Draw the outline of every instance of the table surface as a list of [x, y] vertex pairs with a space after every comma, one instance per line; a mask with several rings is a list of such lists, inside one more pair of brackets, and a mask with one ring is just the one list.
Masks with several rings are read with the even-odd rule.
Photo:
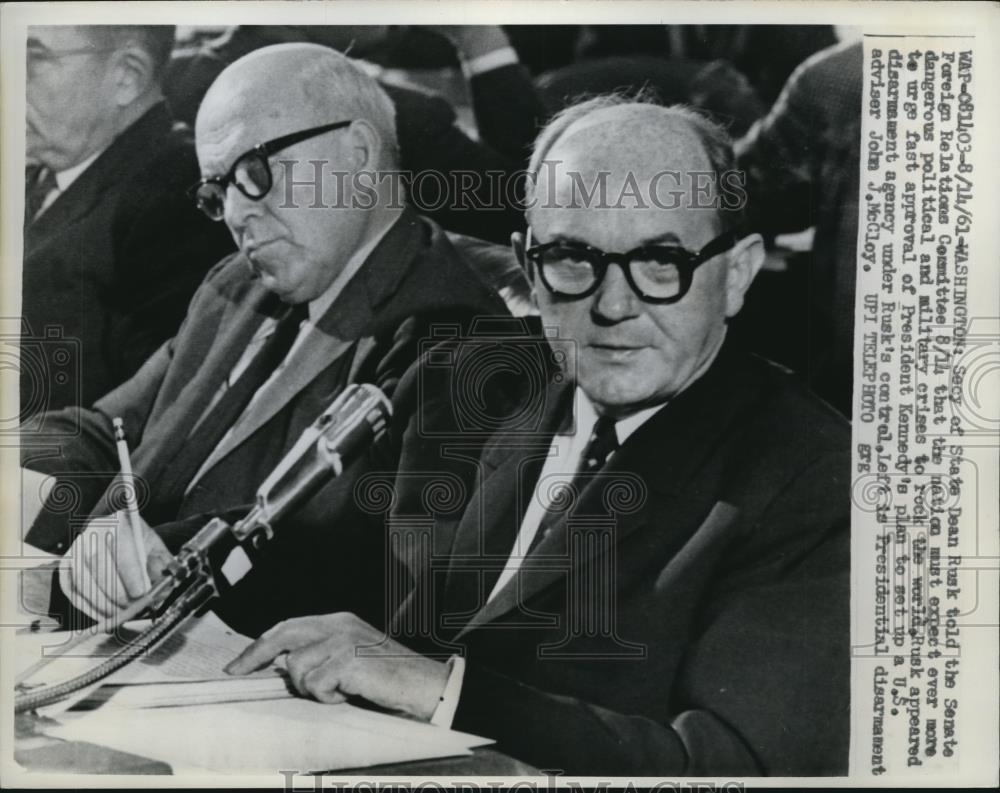
[[[67, 741], [42, 734], [45, 728], [57, 724], [52, 720], [32, 714], [23, 714], [15, 716], [15, 737], [14, 760], [30, 772], [92, 774], [131, 774], [164, 775], [171, 774], [172, 770], [166, 763], [122, 752], [88, 742]], [[337, 774], [384, 776], [424, 776], [455, 777], [468, 775], [535, 776], [541, 773], [536, 769], [488, 747], [473, 749], [472, 755], [378, 766], [363, 769], [341, 770]], [[52, 564], [20, 573], [19, 609], [26, 615], [26, 623], [46, 612], [52, 584]]]
[[[42, 734], [45, 728], [57, 724], [53, 720], [33, 714], [22, 714], [15, 717], [15, 762], [30, 772], [42, 773], [171, 775], [173, 770], [166, 763], [119, 751], [88, 742], [66, 741]], [[471, 755], [378, 766], [332, 772], [339, 775], [370, 775], [374, 777], [403, 776], [424, 776], [453, 777], [473, 775], [506, 776], [536, 776], [542, 774], [538, 770], [492, 749], [487, 747], [474, 749]]]

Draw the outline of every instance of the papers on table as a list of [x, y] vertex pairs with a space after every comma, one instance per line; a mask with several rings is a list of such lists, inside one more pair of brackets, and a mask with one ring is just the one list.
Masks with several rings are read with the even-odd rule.
[[[63, 724], [45, 731], [56, 738], [94, 743], [167, 763], [176, 769], [193, 768], [223, 772], [274, 772], [279, 769], [335, 770], [466, 754], [472, 748], [492, 741], [345, 704], [327, 705], [297, 697], [288, 689], [282, 668], [276, 665], [244, 677], [227, 676], [221, 669], [252, 641], [237, 634], [211, 613], [194, 619], [153, 651], [139, 657], [103, 681], [51, 710]], [[135, 637], [145, 624], [129, 623], [119, 639], [99, 634], [55, 660], [26, 682], [30, 684], [61, 682], [104, 661], [114, 649]], [[18, 635], [18, 672], [35, 662], [60, 637], [60, 633]]]
[[[239, 679], [227, 675], [222, 669], [252, 643], [251, 639], [232, 630], [213, 613], [209, 612], [201, 617], [190, 619], [182, 629], [171, 635], [150, 653], [141, 657], [133, 669], [126, 668], [119, 677], [109, 679], [108, 682], [135, 684], [171, 683], [182, 681], [210, 681]], [[273, 666], [250, 675], [273, 678], [277, 673], [278, 668]]]
[[[108, 683], [155, 683], [204, 680], [232, 679], [222, 671], [223, 667], [251, 643], [250, 639], [232, 631], [212, 612], [203, 617], [193, 618], [151, 651], [137, 653], [133, 661], [104, 681]], [[20, 675], [22, 671], [43, 658], [52, 658], [51, 662], [26, 682], [33, 684], [58, 682], [94, 667], [137, 638], [150, 624], [150, 620], [136, 620], [126, 624], [112, 635], [96, 631], [68, 652], [61, 652], [63, 646], [80, 634], [66, 632], [28, 633], [17, 635], [16, 674]], [[273, 669], [254, 673], [259, 676], [275, 674]]]
[[79, 715], [65, 714], [63, 726], [48, 730], [47, 734], [67, 740], [85, 741], [169, 763], [173, 768], [193, 768], [232, 773], [275, 773], [284, 768], [303, 773], [336, 770], [467, 754], [471, 748], [491, 742], [484, 739], [344, 704], [328, 705], [298, 698], [274, 701], [135, 710], [115, 707], [112, 703], [90, 713]]
[[[204, 702], [230, 701], [240, 698], [240, 683], [247, 684], [246, 699], [291, 697], [278, 664], [239, 679], [224, 674], [223, 667], [251, 643], [250, 639], [231, 630], [213, 612], [199, 618], [193, 618], [149, 652], [139, 653], [125, 666], [95, 685], [44, 709], [46, 715], [58, 714], [93, 696], [102, 700], [122, 698], [125, 702], [155, 701], [158, 706], [169, 705], [171, 696], [176, 696], [182, 704], [199, 704], [198, 693], [202, 693]], [[50, 661], [23, 681], [31, 687], [60, 683], [92, 669], [137, 638], [150, 623], [143, 620], [128, 623], [111, 636], [97, 631], [65, 652], [65, 645], [78, 634], [63, 632], [18, 634], [15, 644], [15, 678], [43, 659]], [[189, 684], [188, 688], [167, 688], [159, 692], [155, 687], [180, 684]], [[220, 680], [226, 685], [215, 691], [211, 684]], [[269, 686], [262, 686], [259, 680], [266, 680]], [[189, 687], [199, 681], [206, 685]], [[110, 689], [96, 693], [102, 686]], [[140, 686], [144, 691], [131, 690]]]
[[90, 698], [77, 704], [74, 708], [88, 708], [110, 701], [117, 707], [141, 708], [172, 707], [291, 698], [295, 695], [284, 676], [270, 675], [264, 677], [232, 677], [228, 679], [187, 682], [164, 682], [152, 684], [135, 683], [107, 684], [98, 689]]

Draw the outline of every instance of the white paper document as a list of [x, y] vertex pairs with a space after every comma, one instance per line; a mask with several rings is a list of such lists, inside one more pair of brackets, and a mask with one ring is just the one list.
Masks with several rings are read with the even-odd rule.
[[219, 772], [274, 773], [276, 769], [296, 769], [302, 772], [339, 770], [457, 755], [468, 755], [471, 748], [491, 742], [485, 739], [363, 709], [347, 704], [328, 705], [297, 698], [274, 701], [129, 710], [108, 704], [95, 711], [81, 715], [65, 714], [65, 724], [46, 733], [67, 740], [85, 741], [165, 762], [175, 768], [195, 768]]
[[[232, 677], [221, 670], [252, 641], [230, 629], [212, 612], [188, 623], [151, 652], [141, 655], [111, 676], [45, 713], [58, 716], [61, 725], [45, 732], [63, 740], [84, 741], [168, 763], [172, 768], [251, 773], [282, 768], [316, 771], [335, 770], [467, 754], [472, 747], [488, 744], [490, 740], [344, 704], [327, 705], [293, 695], [279, 664], [246, 676]], [[57, 683], [95, 667], [149, 623], [129, 623], [121, 638], [98, 634], [55, 659], [26, 681], [32, 685]], [[23, 634], [18, 637], [18, 674], [52, 651], [64, 634]]]
[[[232, 677], [228, 679], [147, 683], [135, 682], [104, 685], [95, 692], [93, 699], [99, 702], [108, 701], [118, 707], [140, 708], [173, 707], [291, 698], [295, 696], [285, 677], [276, 674], [264, 676]], [[84, 707], [85, 702], [76, 707]]]
[[[221, 670], [251, 643], [250, 639], [231, 630], [213, 612], [201, 617], [192, 619], [151, 651], [139, 654], [125, 666], [104, 680], [105, 684], [145, 684], [221, 680], [234, 680]], [[61, 682], [96, 666], [133, 640], [150, 624], [147, 619], [127, 623], [115, 634], [95, 633], [65, 652], [62, 647], [77, 635], [66, 632], [38, 633], [23, 633], [17, 636], [15, 673], [19, 676], [31, 666], [44, 659], [52, 660], [25, 681], [33, 686]], [[277, 673], [276, 666], [254, 673], [253, 677], [274, 677]]]

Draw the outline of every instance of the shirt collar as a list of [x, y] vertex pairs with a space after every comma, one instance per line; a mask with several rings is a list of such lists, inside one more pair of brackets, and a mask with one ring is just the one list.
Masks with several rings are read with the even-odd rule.
[[72, 167], [62, 171], [55, 173], [56, 184], [59, 192], [65, 192], [70, 186], [103, 152], [103, 149], [98, 151], [83, 161]]
[[[589, 398], [578, 385], [575, 391], [575, 435], [589, 436], [598, 419], [598, 414], [593, 404]], [[627, 439], [633, 433], [667, 403], [663, 403], [639, 411], [615, 422], [615, 434], [620, 447]]]
[[[649, 407], [616, 421], [615, 430], [619, 446], [625, 443], [626, 439], [667, 404], [668, 400], [663, 403]], [[575, 390], [576, 435], [585, 432], [588, 437], [596, 422], [598, 415], [593, 403], [578, 385]], [[712, 353], [674, 395], [675, 397], [693, 383], [702, 377], [716, 359], [726, 336], [726, 327]]]
[[356, 275], [373, 251], [396, 222], [399, 216], [393, 218], [373, 235], [361, 246], [352, 255], [345, 266], [321, 295], [309, 302], [308, 306], [309, 322], [315, 325], [325, 314], [350, 280]]

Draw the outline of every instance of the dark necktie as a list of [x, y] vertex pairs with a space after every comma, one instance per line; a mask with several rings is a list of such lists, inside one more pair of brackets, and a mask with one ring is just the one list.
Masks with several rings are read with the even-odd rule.
[[573, 481], [575, 486], [582, 475], [591, 473], [601, 468], [610, 456], [618, 447], [618, 442], [614, 419], [607, 416], [600, 416], [595, 423], [587, 446], [584, 451]]
[[172, 459], [161, 468], [162, 473], [153, 484], [154, 501], [167, 509], [180, 504], [186, 489], [194, 475], [246, 409], [253, 396], [267, 380], [288, 354], [298, 334], [301, 323], [307, 316], [307, 303], [289, 308], [276, 324], [274, 330], [232, 386], [228, 388], [199, 423]]
[[[600, 416], [595, 423], [587, 445], [584, 450], [570, 486], [578, 494], [586, 484], [588, 477], [603, 467], [612, 453], [618, 449], [618, 441], [614, 420], [607, 416]], [[533, 551], [563, 515], [563, 510], [548, 510], [543, 517], [529, 547], [528, 554]]]
[[57, 184], [54, 172], [45, 166], [38, 164], [32, 164], [25, 167], [25, 227], [31, 223], [41, 208], [46, 198], [51, 191], [57, 188]]

